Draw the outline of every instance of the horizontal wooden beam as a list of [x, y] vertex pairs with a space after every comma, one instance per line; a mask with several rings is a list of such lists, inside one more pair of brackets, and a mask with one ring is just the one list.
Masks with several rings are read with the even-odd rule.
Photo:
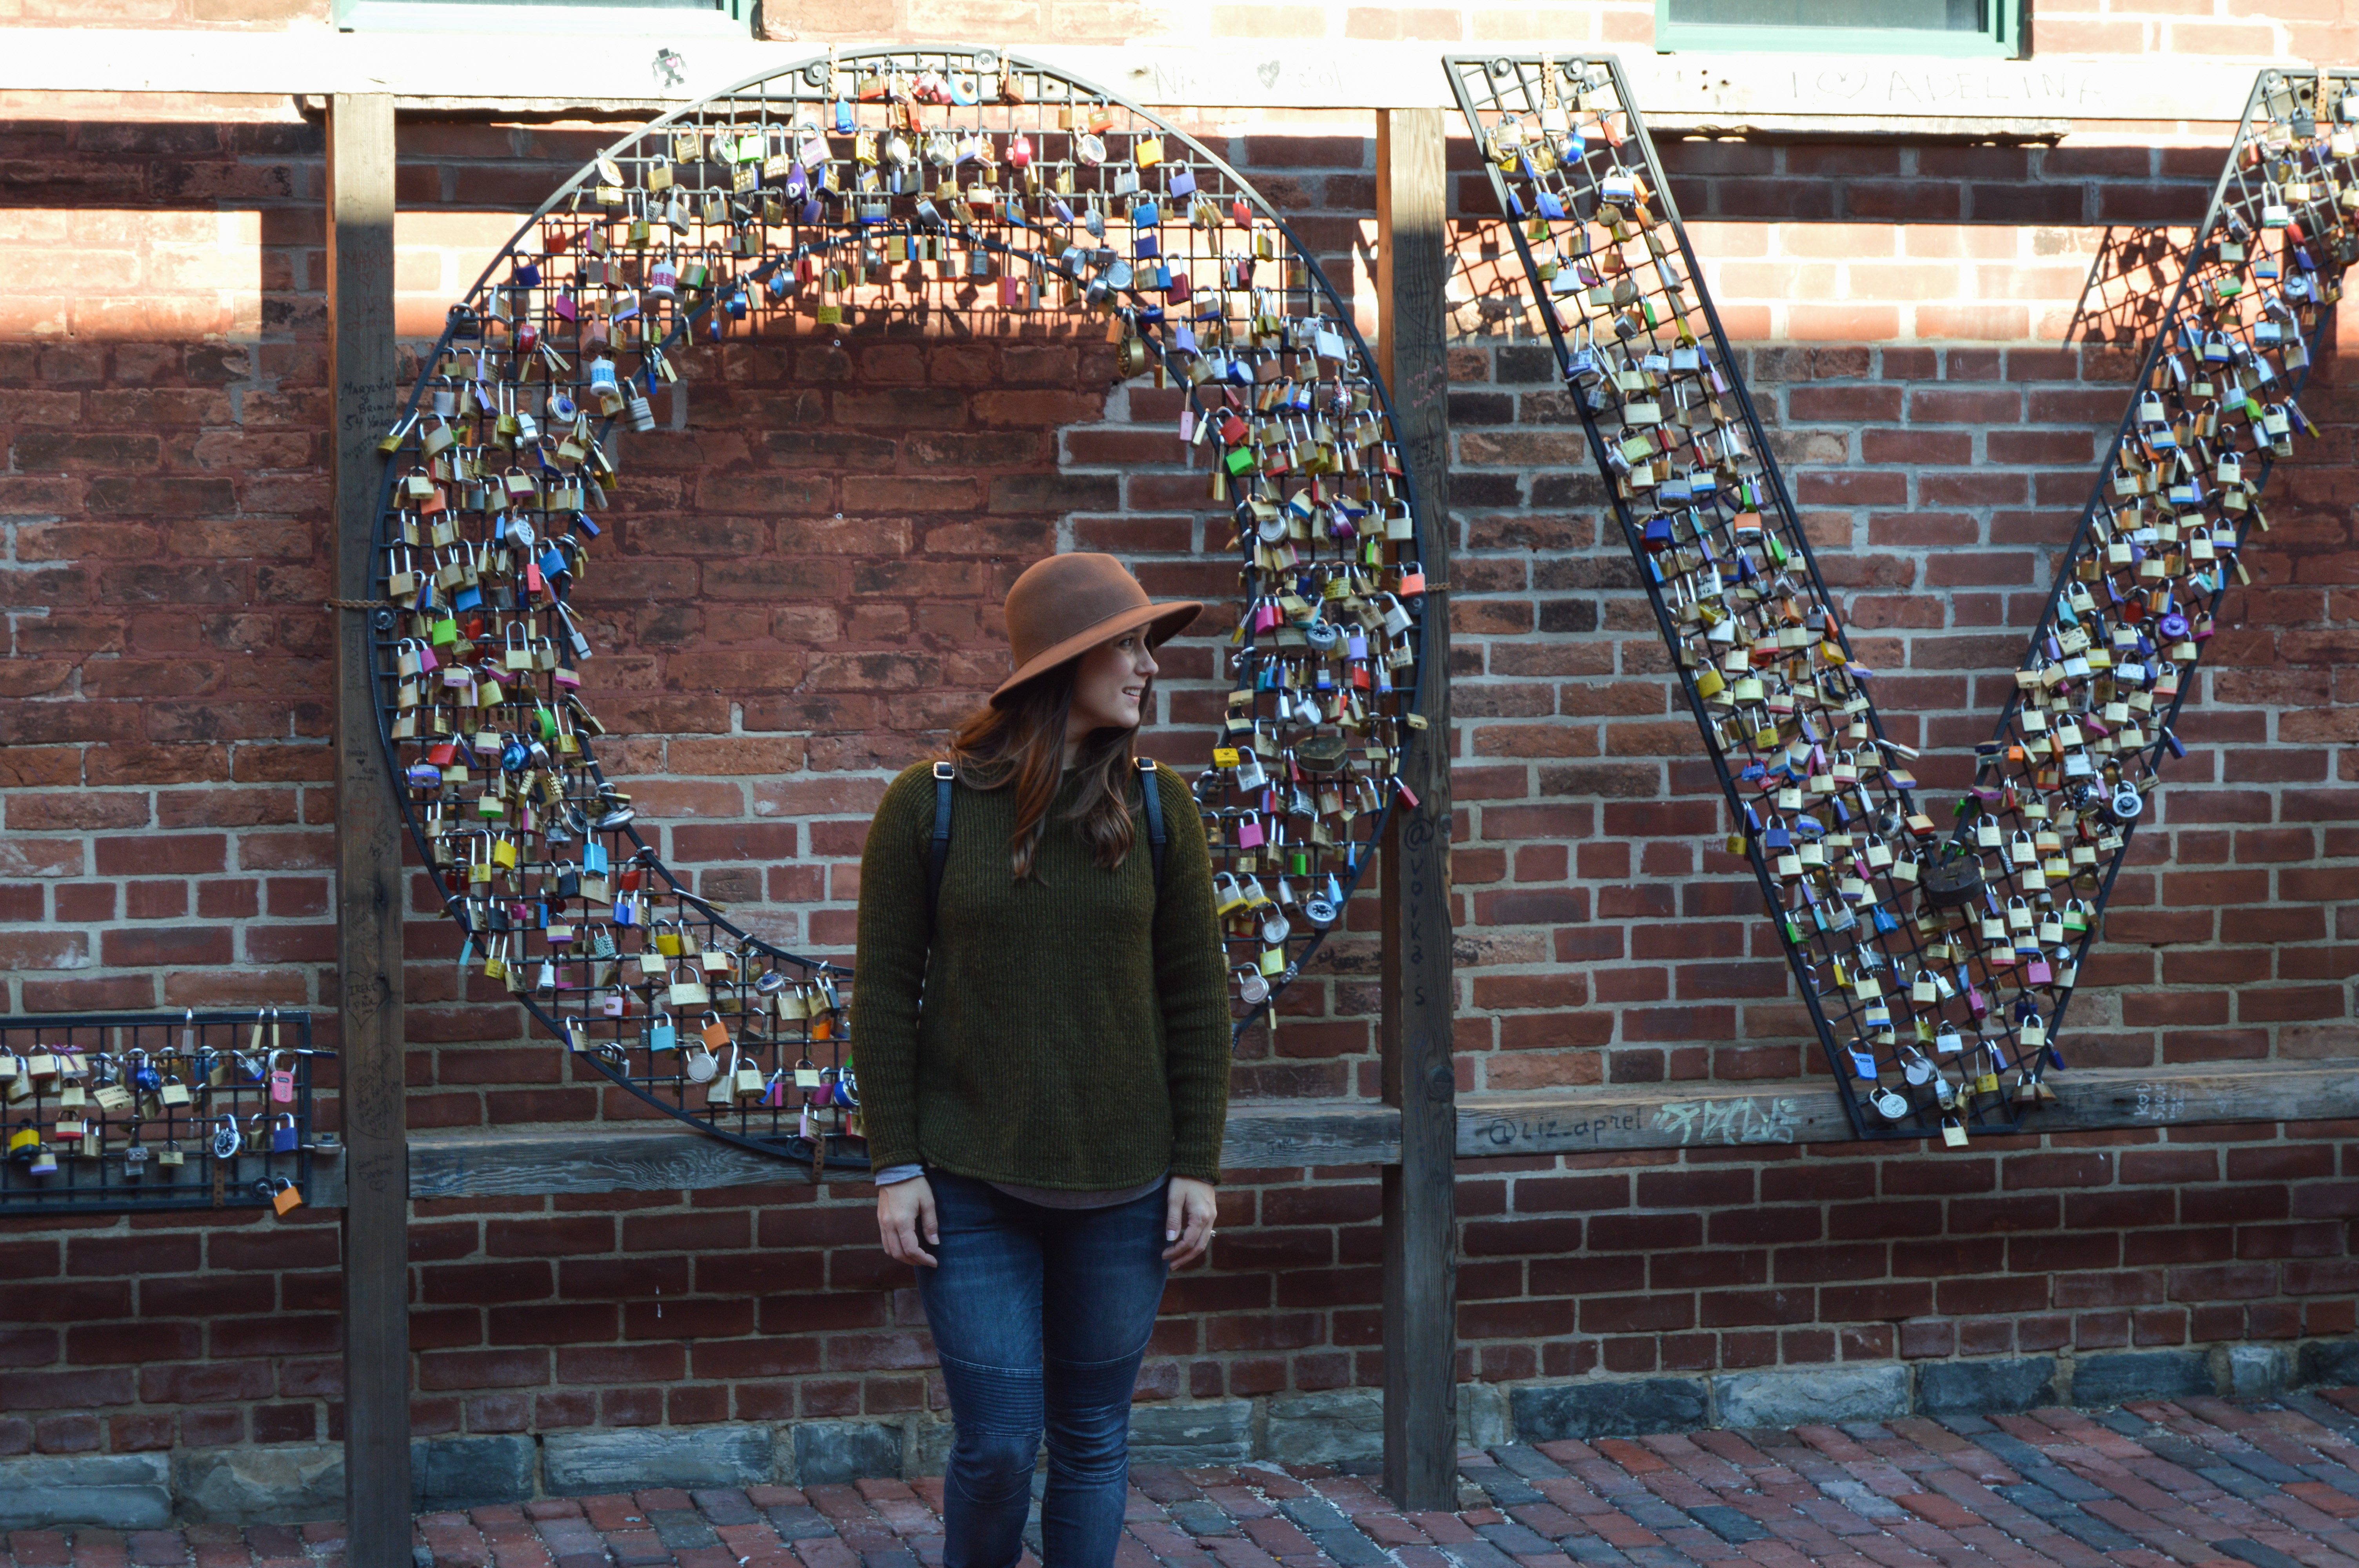
[[[1850, 1141], [1852, 1134], [1843, 1108], [1832, 1088], [1787, 1088], [1748, 1092], [1702, 1084], [1579, 1091], [1555, 1095], [1472, 1095], [1460, 1097], [1457, 1147], [1460, 1158], [1514, 1157], [1615, 1150]], [[2086, 1071], [2052, 1075], [2058, 1102], [2024, 1119], [2024, 1134], [2223, 1123], [2359, 1118], [2359, 1076], [2347, 1065], [2270, 1065]]]
[[[1512, 1158], [1607, 1151], [1850, 1141], [1842, 1106], [1831, 1089], [1790, 1087], [1746, 1092], [1718, 1084], [1458, 1097], [1455, 1147], [1458, 1159]], [[597, 1126], [419, 1132], [410, 1140], [410, 1196], [419, 1199], [745, 1185], [803, 1179], [801, 1168], [698, 1134], [660, 1125]], [[2025, 1134], [2247, 1122], [2359, 1119], [2359, 1076], [2346, 1065], [2253, 1065], [2136, 1070], [2090, 1070], [2054, 1075], [2058, 1102], [2027, 1119]], [[1398, 1162], [1400, 1113], [1375, 1101], [1244, 1101], [1233, 1105], [1223, 1151], [1223, 1165], [1234, 1170]], [[341, 1176], [323, 1162], [315, 1205], [341, 1202]]]
[[[686, 1130], [656, 1123], [413, 1133], [409, 1142], [410, 1195], [415, 1199], [681, 1189], [756, 1184], [806, 1179], [806, 1168]], [[1223, 1153], [1224, 1167], [1239, 1169], [1397, 1162], [1400, 1144], [1398, 1109], [1369, 1102], [1245, 1102], [1232, 1106]]]
[[[625, 38], [541, 33], [507, 40], [470, 29], [468, 56], [503, 61], [495, 91], [453, 57], [448, 38], [429, 33], [10, 27], [0, 60], [0, 87], [21, 91], [266, 94], [392, 93], [406, 109], [656, 114], [706, 96], [761, 70], [784, 69], [821, 52], [818, 45], [729, 38], [706, 29]], [[2057, 135], [2079, 122], [2234, 122], [2251, 81], [2246, 69], [2159, 71], [2134, 59], [1953, 60], [1914, 57], [1849, 57], [1834, 66], [1814, 56], [1632, 53], [1624, 61], [1641, 110], [1660, 129], [1696, 126], [1725, 132], [1858, 128], [1864, 134]], [[1360, 110], [1449, 106], [1440, 45], [1238, 39], [1201, 46], [1049, 46], [978, 37], [971, 44], [1002, 43], [1123, 96], [1162, 108]], [[1558, 39], [1486, 45], [1484, 53], [1572, 52]]]

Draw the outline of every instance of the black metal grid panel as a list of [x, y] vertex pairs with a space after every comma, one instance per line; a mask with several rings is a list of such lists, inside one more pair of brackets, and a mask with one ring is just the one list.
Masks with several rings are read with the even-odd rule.
[[313, 1051], [308, 1012], [271, 1011], [0, 1018], [0, 1120], [5, 1120], [7, 1156], [0, 1161], [0, 1215], [40, 1216], [272, 1206], [283, 1182], [299, 1195], [310, 1187], [314, 1159], [340, 1157], [336, 1137], [314, 1133], [311, 1063], [332, 1053]]
[[846, 971], [777, 948], [682, 886], [638, 833], [627, 795], [603, 775], [590, 743], [601, 729], [575, 690], [590, 648], [568, 606], [591, 562], [624, 431], [652, 427], [651, 395], [684, 372], [690, 346], [902, 321], [949, 334], [1014, 335], [1040, 321], [1103, 329], [1124, 373], [1188, 389], [1180, 433], [1207, 458], [1207, 507], [1231, 516], [1243, 598], [1224, 729], [1195, 790], [1214, 847], [1242, 1029], [1316, 950], [1369, 863], [1412, 731], [1422, 586], [1414, 516], [1384, 387], [1341, 299], [1285, 224], [1232, 168], [1139, 107], [1018, 56], [955, 47], [837, 53], [745, 82], [624, 136], [569, 180], [500, 254], [451, 318], [386, 449], [377, 643], [384, 741], [411, 831], [468, 938], [462, 964], [502, 979], [538, 1020], [610, 1078], [669, 1114], [788, 1158], [858, 1167], [856, 1092], [843, 1026]]
[[[2044, 1096], [2066, 1005], [2186, 690], [2273, 460], [2285, 453], [2318, 309], [2335, 297], [2344, 255], [2351, 132], [2317, 124], [2332, 76], [2261, 74], [2208, 217], [2185, 266], [2149, 269], [2164, 302], [2110, 301], [2108, 309], [2160, 322], [2134, 399], [2114, 475], [2103, 478], [2063, 561], [2006, 710], [1948, 834], [1918, 805], [1908, 749], [1890, 742], [1797, 518], [1616, 59], [1451, 57], [1444, 65], [1487, 167], [1519, 259], [1741, 834], [1730, 842], [1750, 860], [1860, 1137], [2004, 1130]], [[2190, 365], [2209, 343], [2222, 364]]]

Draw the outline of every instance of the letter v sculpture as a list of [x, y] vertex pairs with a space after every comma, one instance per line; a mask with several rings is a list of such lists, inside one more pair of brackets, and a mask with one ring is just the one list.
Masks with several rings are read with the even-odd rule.
[[1855, 658], [1714, 310], [1658, 158], [1614, 59], [1453, 56], [1444, 61], [1656, 618], [1739, 829], [1728, 846], [1750, 860], [1859, 1137], [1913, 1137], [2009, 1131], [2045, 1098], [2072, 988], [2166, 752], [2185, 754], [2172, 730], [2232, 580], [2249, 581], [2241, 558], [2274, 462], [2313, 429], [2296, 403], [2321, 317], [2359, 251], [2353, 72], [2259, 73], [2208, 211], [2172, 280], [2125, 415], [2015, 676], [2014, 688], [1947, 827], [1937, 821], [1876, 710], [1874, 674]]

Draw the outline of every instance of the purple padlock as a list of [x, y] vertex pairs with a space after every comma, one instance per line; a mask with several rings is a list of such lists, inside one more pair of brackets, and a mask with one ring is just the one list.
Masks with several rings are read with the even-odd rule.
[[2158, 623], [2158, 629], [2165, 640], [2174, 642], [2186, 640], [2190, 631], [2190, 623], [2183, 614], [2175, 611], [2163, 616]]

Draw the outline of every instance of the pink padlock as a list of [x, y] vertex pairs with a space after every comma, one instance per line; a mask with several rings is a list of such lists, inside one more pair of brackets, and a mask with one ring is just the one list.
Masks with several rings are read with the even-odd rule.
[[1242, 849], [1254, 849], [1261, 847], [1266, 840], [1260, 819], [1257, 816], [1242, 817], [1237, 820], [1235, 837], [1237, 846]]

